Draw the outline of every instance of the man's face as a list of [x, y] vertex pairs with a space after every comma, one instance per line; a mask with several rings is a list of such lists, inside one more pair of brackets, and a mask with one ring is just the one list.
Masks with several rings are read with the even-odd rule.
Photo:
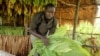
[[51, 19], [54, 15], [55, 11], [55, 7], [50, 7], [46, 9], [45, 14], [45, 15], [47, 19]]

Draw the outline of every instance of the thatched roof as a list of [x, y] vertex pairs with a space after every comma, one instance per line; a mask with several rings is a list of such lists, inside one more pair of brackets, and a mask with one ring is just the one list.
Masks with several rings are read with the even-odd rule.
[[[60, 24], [71, 23], [72, 25], [75, 17], [76, 4], [76, 0], [58, 0], [58, 4], [57, 9], [55, 14]], [[93, 25], [94, 21], [94, 18], [96, 14], [97, 8], [96, 1], [94, 0], [90, 1], [92, 0], [81, 0], [80, 2], [79, 15], [79, 23], [81, 21], [85, 21], [86, 20], [92, 23]]]
[[[2, 16], [3, 18], [2, 22], [3, 21], [1, 24], [4, 25], [10, 25], [14, 26], [12, 25], [23, 26], [24, 25], [25, 26], [30, 24], [31, 19], [30, 19], [34, 13], [34, 11], [38, 10], [36, 8], [35, 9], [33, 5], [23, 5], [25, 4], [21, 5], [22, 4], [17, 2], [9, 9], [8, 7], [10, 6], [7, 1], [5, 2], [4, 0], [1, 7], [3, 8], [0, 10], [1, 15], [4, 15]], [[68, 23], [72, 23], [73, 25], [73, 21], [75, 20], [73, 20], [75, 17], [76, 0], [57, 0], [58, 3], [57, 8], [55, 15], [57, 18], [60, 24], [65, 24], [67, 22]], [[82, 2], [80, 2], [79, 17], [79, 21], [83, 20], [87, 20], [91, 22], [92, 24], [94, 22], [94, 18], [96, 14], [97, 8], [96, 1], [97, 1], [99, 5], [100, 1], [98, 0], [79, 0]], [[16, 10], [17, 7], [19, 10]], [[7, 16], [12, 15], [9, 17]], [[26, 14], [24, 14], [25, 11]], [[16, 19], [16, 20], [13, 19], [17, 18]], [[12, 8], [13, 7], [13, 10]], [[21, 13], [18, 13], [19, 12]]]

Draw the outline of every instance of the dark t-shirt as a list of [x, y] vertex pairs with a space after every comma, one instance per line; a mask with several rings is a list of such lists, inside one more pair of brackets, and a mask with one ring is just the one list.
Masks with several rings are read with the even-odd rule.
[[53, 16], [48, 22], [47, 24], [46, 22], [44, 12], [39, 12], [37, 13], [33, 16], [32, 21], [30, 26], [31, 30], [37, 33], [38, 34], [43, 35], [41, 36], [46, 36], [46, 35], [49, 29], [49, 35], [54, 33], [56, 28], [57, 22], [55, 18]]

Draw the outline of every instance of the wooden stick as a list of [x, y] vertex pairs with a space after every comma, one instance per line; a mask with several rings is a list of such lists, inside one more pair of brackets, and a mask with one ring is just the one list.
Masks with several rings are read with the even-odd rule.
[[95, 48], [100, 49], [100, 46], [96, 46], [86, 45], [81, 45], [84, 47]]
[[77, 7], [76, 5], [75, 17], [74, 22], [73, 32], [72, 39], [75, 40], [76, 36], [76, 30], [78, 19], [79, 14], [78, 16], [79, 12], [80, 2], [80, 0], [77, 0], [76, 3]]

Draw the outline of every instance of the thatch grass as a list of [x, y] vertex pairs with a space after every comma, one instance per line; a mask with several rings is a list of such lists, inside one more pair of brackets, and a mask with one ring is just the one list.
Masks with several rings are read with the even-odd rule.
[[29, 36], [8, 36], [0, 35], [0, 50], [3, 50], [8, 52], [17, 56], [27, 56], [27, 55], [31, 49], [31, 44]]
[[[76, 2], [75, 1], [77, 0], [58, 0], [58, 6], [57, 6], [55, 15], [57, 18], [60, 24], [64, 24], [69, 23], [73, 24], [73, 20], [75, 19], [75, 14], [76, 6]], [[79, 10], [79, 22], [82, 21], [88, 21], [93, 24], [94, 22], [97, 10], [97, 6], [95, 0], [91, 1], [92, 0], [81, 0]], [[61, 19], [61, 20], [60, 21], [60, 19]]]

